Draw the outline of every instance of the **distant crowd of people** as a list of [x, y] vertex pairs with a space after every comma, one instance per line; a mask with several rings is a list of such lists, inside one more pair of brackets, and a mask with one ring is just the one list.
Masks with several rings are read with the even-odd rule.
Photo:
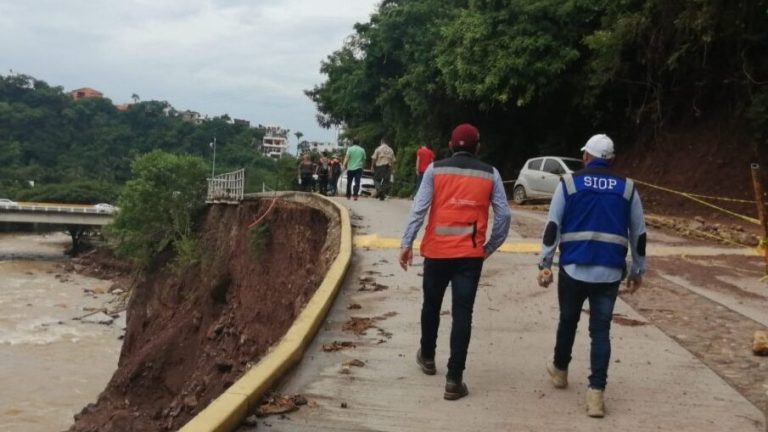
[[[306, 192], [316, 192], [324, 195], [333, 196], [338, 194], [338, 182], [344, 172], [346, 172], [346, 187], [345, 194], [348, 199], [357, 200], [361, 193], [361, 186], [365, 164], [367, 157], [366, 150], [357, 143], [353, 143], [347, 149], [344, 157], [341, 163], [337, 157], [324, 153], [314, 160], [311, 154], [307, 153], [303, 154], [298, 166], [299, 190]], [[386, 139], [382, 139], [379, 145], [372, 154], [370, 162], [370, 170], [373, 174], [375, 189], [375, 197], [382, 201], [386, 200], [392, 193], [392, 181], [395, 171], [396, 154]], [[427, 167], [434, 161], [435, 155], [427, 144], [422, 144], [416, 152], [415, 159], [415, 180], [411, 195], [411, 199], [416, 195]]]
[[326, 155], [321, 155], [317, 162], [313, 161], [310, 154], [306, 153], [302, 157], [298, 167], [298, 174], [300, 190], [306, 192], [317, 192], [323, 195], [333, 196], [337, 194], [337, 183], [342, 171], [341, 165], [337, 157], [330, 157]]

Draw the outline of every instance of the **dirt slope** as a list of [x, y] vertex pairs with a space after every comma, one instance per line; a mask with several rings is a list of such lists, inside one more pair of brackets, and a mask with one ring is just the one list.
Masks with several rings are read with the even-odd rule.
[[337, 252], [337, 242], [329, 241], [329, 219], [320, 211], [293, 203], [278, 201], [276, 206], [250, 234], [246, 226], [266, 212], [271, 200], [245, 202], [239, 206], [215, 206], [210, 208], [202, 226], [201, 241], [203, 252], [199, 265], [179, 275], [160, 264], [135, 286], [128, 308], [128, 327], [117, 371], [97, 402], [82, 409], [70, 431], [156, 431], [177, 429], [228, 387], [275, 342], [284, 334], [297, 314], [315, 290]]
[[[628, 151], [621, 151], [621, 143], [617, 143], [619, 152], [616, 164], [617, 171], [635, 179], [674, 190], [702, 195], [754, 201], [750, 164], [760, 163], [764, 171], [768, 171], [768, 148], [759, 146], [745, 131], [743, 125], [724, 116], [713, 115], [710, 119], [699, 121], [694, 125], [688, 125], [641, 137], [636, 145]], [[708, 219], [739, 222], [720, 211], [702, 205], [679, 195], [640, 185], [644, 206], [652, 213], [680, 216], [700, 215]], [[754, 204], [743, 204], [718, 200], [707, 200], [730, 211], [756, 218], [756, 208]]]

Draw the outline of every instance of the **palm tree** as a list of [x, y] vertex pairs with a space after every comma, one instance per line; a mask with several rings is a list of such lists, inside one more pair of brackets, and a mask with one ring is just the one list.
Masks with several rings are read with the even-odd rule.
[[302, 132], [298, 131], [297, 131], [293, 134], [296, 136], [297, 140], [297, 155], [299, 154], [301, 149], [299, 144], [300, 144], [301, 139], [304, 135]]
[[131, 99], [135, 102], [133, 103], [138, 103], [140, 99], [139, 95], [135, 93], [133, 93], [131, 97]]

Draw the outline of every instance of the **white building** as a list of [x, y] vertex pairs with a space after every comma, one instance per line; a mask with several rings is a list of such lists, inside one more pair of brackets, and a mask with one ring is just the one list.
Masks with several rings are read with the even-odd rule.
[[275, 126], [268, 126], [264, 135], [261, 148], [264, 155], [273, 158], [278, 159], [284, 155], [287, 151], [288, 145], [288, 130]]

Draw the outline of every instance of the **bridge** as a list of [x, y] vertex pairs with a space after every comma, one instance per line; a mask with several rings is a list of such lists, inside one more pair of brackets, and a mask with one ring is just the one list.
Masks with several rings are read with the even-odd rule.
[[106, 209], [97, 205], [88, 205], [53, 203], [20, 202], [18, 203], [0, 202], [0, 222], [49, 224], [64, 225], [72, 238], [72, 245], [71, 254], [76, 256], [80, 247], [80, 240], [87, 227], [103, 226], [113, 222], [112, 209]]
[[19, 202], [14, 204], [0, 203], [0, 222], [33, 223], [68, 225], [103, 226], [112, 222], [113, 217], [111, 212], [99, 209], [95, 206], [74, 204], [52, 203]]

